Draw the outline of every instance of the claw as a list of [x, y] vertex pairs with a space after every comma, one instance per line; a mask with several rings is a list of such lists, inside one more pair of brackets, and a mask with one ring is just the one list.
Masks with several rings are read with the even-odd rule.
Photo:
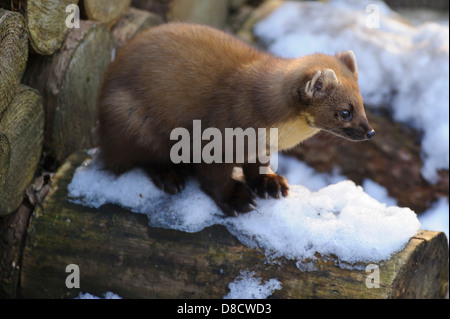
[[257, 178], [249, 182], [250, 187], [255, 190], [259, 197], [266, 199], [270, 196], [271, 197], [279, 199], [279, 198], [288, 196], [289, 187], [285, 178], [279, 175], [275, 174], [270, 174], [266, 175], [261, 175]]

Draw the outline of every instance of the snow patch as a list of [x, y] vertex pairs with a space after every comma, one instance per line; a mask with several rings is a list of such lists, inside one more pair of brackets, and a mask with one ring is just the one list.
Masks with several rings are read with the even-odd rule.
[[233, 218], [225, 217], [213, 200], [202, 191], [196, 179], [188, 179], [185, 190], [175, 195], [169, 195], [155, 187], [146, 174], [140, 169], [133, 170], [120, 176], [116, 176], [103, 169], [97, 153], [92, 152], [93, 158], [87, 161], [77, 169], [68, 188], [70, 200], [76, 203], [97, 208], [108, 203], [119, 205], [134, 212], [147, 214], [150, 226], [192, 232], [197, 232], [215, 224], [223, 225], [244, 244], [250, 247], [259, 247], [270, 257], [284, 257], [296, 260], [301, 260], [314, 257], [315, 252], [325, 255], [333, 254], [342, 260], [348, 262], [376, 262], [387, 259], [394, 253], [402, 249], [411, 237], [415, 235], [420, 228], [420, 223], [411, 209], [385, 205], [366, 194], [361, 187], [348, 180], [324, 187], [316, 191], [311, 191], [304, 186], [291, 184], [290, 194], [287, 198], [277, 199], [257, 199], [258, 206], [255, 211]]
[[74, 299], [122, 299], [121, 297], [116, 294], [115, 294], [112, 292], [107, 292], [103, 294], [103, 298], [98, 297], [93, 295], [89, 293], [84, 293], [80, 292], [79, 296]]
[[261, 278], [256, 277], [256, 273], [249, 271], [242, 271], [238, 277], [232, 282], [229, 285], [230, 292], [223, 299], [265, 299], [271, 295], [272, 295], [275, 290], [280, 290], [282, 287], [282, 283], [275, 279], [271, 279], [263, 283]]

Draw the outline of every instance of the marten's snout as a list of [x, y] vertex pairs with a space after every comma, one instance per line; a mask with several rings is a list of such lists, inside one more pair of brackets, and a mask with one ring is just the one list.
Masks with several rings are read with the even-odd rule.
[[363, 129], [365, 133], [365, 137], [367, 140], [371, 140], [375, 135], [376, 132], [375, 131], [369, 123], [366, 118], [361, 125], [360, 123], [360, 125]]
[[364, 139], [370, 140], [374, 137], [376, 132], [375, 131], [369, 123], [367, 119], [363, 119], [361, 124], [360, 125], [360, 129], [362, 129], [361, 136], [362, 134], [361, 138]]
[[354, 141], [358, 141], [371, 140], [375, 135], [375, 131], [365, 119], [361, 124], [356, 127], [347, 127], [342, 129], [340, 135], [337, 131], [336, 133], [341, 136], [350, 140]]
[[373, 128], [372, 130], [368, 132], [366, 136], [367, 136], [367, 140], [368, 138], [369, 140], [373, 138], [374, 137], [376, 132], [375, 131]]

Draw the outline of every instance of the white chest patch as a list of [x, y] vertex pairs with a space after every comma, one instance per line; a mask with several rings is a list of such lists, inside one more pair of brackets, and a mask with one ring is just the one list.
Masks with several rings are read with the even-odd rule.
[[292, 148], [307, 139], [318, 133], [321, 129], [314, 128], [307, 124], [306, 116], [301, 116], [301, 117], [287, 121], [278, 125], [278, 150], [284, 150]]

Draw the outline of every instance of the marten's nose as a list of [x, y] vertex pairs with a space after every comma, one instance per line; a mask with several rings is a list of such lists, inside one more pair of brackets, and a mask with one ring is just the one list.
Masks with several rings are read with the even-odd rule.
[[366, 135], [369, 140], [373, 138], [375, 135], [375, 130], [372, 129], [372, 130], [367, 133], [367, 135]]

